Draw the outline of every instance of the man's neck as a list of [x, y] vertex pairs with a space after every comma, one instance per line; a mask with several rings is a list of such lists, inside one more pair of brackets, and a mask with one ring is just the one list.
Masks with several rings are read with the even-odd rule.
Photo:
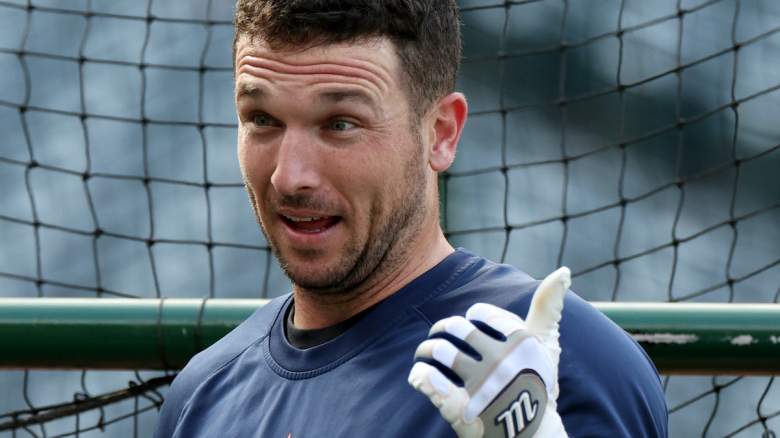
[[375, 278], [371, 278], [352, 293], [336, 298], [324, 297], [301, 289], [297, 287], [293, 288], [295, 310], [293, 324], [300, 329], [314, 329], [328, 327], [343, 321], [392, 295], [413, 280], [435, 266], [455, 250], [447, 241], [438, 227], [435, 232], [426, 239], [418, 239], [414, 248], [409, 248], [408, 255], [397, 268], [389, 272], [382, 272]]

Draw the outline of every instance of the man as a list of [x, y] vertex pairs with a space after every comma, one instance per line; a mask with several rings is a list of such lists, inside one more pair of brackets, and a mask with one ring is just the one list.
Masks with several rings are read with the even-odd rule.
[[[453, 91], [461, 51], [455, 0], [239, 0], [236, 8], [234, 54], [239, 160], [251, 204], [274, 253], [294, 285], [292, 294], [273, 300], [215, 345], [194, 357], [173, 383], [160, 416], [156, 437], [411, 437], [484, 436], [529, 436], [536, 417], [554, 425], [547, 436], [636, 437], [666, 436], [666, 409], [654, 366], [627, 334], [570, 292], [560, 313], [568, 279], [565, 269], [554, 273], [536, 295], [539, 318], [526, 313], [539, 283], [518, 270], [451, 247], [439, 226], [437, 175], [451, 166], [468, 110], [464, 96]], [[476, 420], [518, 385], [523, 389], [507, 398], [517, 409]], [[485, 381], [493, 381], [499, 360], [513, 369], [492, 392], [485, 392]]]

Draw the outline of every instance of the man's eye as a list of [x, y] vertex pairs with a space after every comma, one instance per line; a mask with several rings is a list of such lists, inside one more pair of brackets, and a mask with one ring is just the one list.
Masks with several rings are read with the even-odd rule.
[[345, 131], [356, 127], [355, 124], [345, 120], [334, 120], [329, 123], [329, 129], [336, 131]]
[[278, 123], [274, 118], [266, 114], [260, 114], [253, 117], [253, 123], [258, 126], [276, 126]]

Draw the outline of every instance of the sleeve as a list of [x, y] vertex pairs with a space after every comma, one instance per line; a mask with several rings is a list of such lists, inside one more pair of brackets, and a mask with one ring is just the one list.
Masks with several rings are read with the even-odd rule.
[[561, 326], [561, 342], [562, 350], [559, 374], [560, 395], [558, 402], [558, 408], [566, 429], [572, 438], [598, 437], [655, 438], [668, 436], [668, 424], [667, 409], [663, 391], [657, 370], [644, 351], [628, 334], [592, 306], [571, 293], [565, 303]]
[[174, 380], [166, 395], [166, 397], [159, 415], [154, 435], [154, 438], [173, 438], [179, 418], [186, 404], [197, 385], [193, 378], [191, 373], [181, 372]]
[[[286, 302], [290, 300], [290, 295], [284, 295], [261, 307], [237, 327], [218, 341], [194, 356], [174, 380], [169, 390], [159, 415], [154, 438], [172, 438], [176, 437], [177, 428], [184, 412], [197, 390], [209, 376], [236, 358], [247, 348], [263, 339], [256, 337], [260, 334], [266, 336], [271, 323], [281, 310]], [[192, 436], [190, 431], [178, 433]]]

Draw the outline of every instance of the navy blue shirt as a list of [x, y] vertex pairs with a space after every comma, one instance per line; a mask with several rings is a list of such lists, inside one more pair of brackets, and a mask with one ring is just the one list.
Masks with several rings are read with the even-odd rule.
[[[261, 308], [228, 335], [193, 358], [173, 382], [160, 415], [155, 438], [234, 437], [293, 438], [332, 437], [453, 437], [457, 436], [425, 395], [415, 391], [406, 381], [417, 345], [426, 339], [431, 324], [447, 316], [462, 315], [475, 302], [488, 302], [525, 317], [534, 290], [540, 283], [514, 267], [494, 263], [461, 249], [374, 307], [360, 321], [339, 336], [323, 344], [303, 350], [290, 346], [284, 334], [284, 316], [291, 301], [290, 295], [280, 297]], [[566, 298], [560, 327], [562, 352], [560, 360], [558, 409], [570, 437], [667, 437], [667, 413], [664, 396], [655, 367], [633, 339], [589, 304], [570, 292]]]

